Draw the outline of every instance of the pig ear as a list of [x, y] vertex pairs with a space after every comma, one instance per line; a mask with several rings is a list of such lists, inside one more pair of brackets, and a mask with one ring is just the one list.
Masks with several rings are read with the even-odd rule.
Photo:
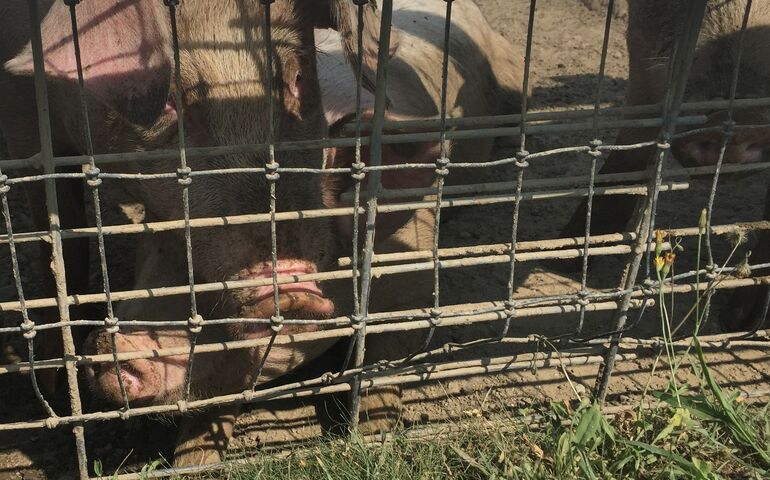
[[[172, 62], [169, 15], [159, 0], [90, 0], [77, 5], [78, 35], [85, 86], [90, 95], [120, 112], [136, 123], [149, 123], [161, 112], [168, 96]], [[48, 78], [77, 84], [77, 71], [69, 8], [63, 1], [56, 1], [41, 23], [45, 70]], [[4, 66], [10, 73], [20, 75], [33, 75], [34, 71], [32, 51], [29, 43], [18, 55]]]
[[[358, 65], [358, 7], [352, 0], [297, 0], [301, 8], [310, 13], [308, 18], [312, 23], [314, 28], [332, 28], [340, 34], [344, 51], [348, 61], [355, 69]], [[370, 0], [363, 6], [362, 63], [365, 86], [372, 90], [377, 66], [378, 44], [380, 32], [381, 19], [376, 0]], [[399, 44], [399, 37], [397, 29], [391, 29], [390, 46], [389, 53], [391, 57], [395, 54]]]

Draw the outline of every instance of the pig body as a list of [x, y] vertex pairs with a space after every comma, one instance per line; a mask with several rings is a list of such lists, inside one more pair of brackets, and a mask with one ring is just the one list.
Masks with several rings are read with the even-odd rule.
[[[468, 1], [453, 3], [446, 99], [446, 115], [471, 117], [519, 113], [523, 74], [523, 60], [509, 43], [492, 29], [476, 5]], [[393, 32], [399, 41], [388, 63], [386, 121], [434, 118], [440, 116], [446, 2], [442, 0], [393, 0]], [[316, 31], [320, 83], [325, 113], [331, 136], [342, 135], [342, 125], [356, 120], [356, 73], [345, 60], [338, 32], [330, 30]], [[434, 241], [435, 214], [432, 209], [396, 213], [377, 213], [374, 253], [387, 253], [432, 250]], [[381, 312], [433, 306], [433, 270], [373, 277], [369, 302], [369, 312]], [[397, 386], [366, 391], [361, 402], [362, 416], [360, 426], [365, 434], [390, 429], [400, 410], [400, 391]], [[426, 338], [422, 334], [383, 334], [367, 336], [365, 363], [403, 358], [419, 349]], [[434, 165], [441, 155], [441, 146], [436, 142], [382, 145], [382, 164], [423, 163]], [[452, 180], [451, 162], [481, 162], [491, 160], [499, 138], [448, 140], [444, 146], [444, 154], [451, 160], [447, 182]], [[435, 184], [436, 171], [431, 169], [383, 171], [381, 185], [387, 189], [428, 187]], [[342, 205], [339, 195], [353, 191], [349, 174], [329, 178], [327, 193], [332, 207]], [[330, 168], [350, 167], [355, 160], [354, 148], [327, 149], [326, 163]], [[353, 217], [337, 217], [341, 256], [350, 256]], [[335, 304], [352, 311], [351, 282], [331, 282], [326, 288], [334, 292]], [[374, 94], [362, 88], [361, 107], [363, 121], [370, 120], [374, 104]], [[369, 165], [369, 150], [365, 146], [361, 151], [361, 162]], [[385, 128], [385, 134], [408, 133], [407, 129]], [[362, 216], [360, 232], [365, 231]], [[345, 404], [334, 400], [331, 405]], [[367, 188], [365, 179], [361, 191]]]
[[[629, 57], [627, 105], [661, 104], [665, 95], [667, 63], [679, 23], [683, 21], [687, 2], [683, 0], [629, 0], [629, 18], [627, 41]], [[685, 101], [698, 101], [729, 98], [734, 69], [738, 61], [738, 48], [747, 0], [728, 1], [710, 0], [707, 6], [685, 95]], [[753, 2], [748, 21], [736, 95], [737, 99], [763, 97], [770, 93], [770, 65], [764, 60], [770, 53], [770, 5], [764, 2]], [[723, 139], [721, 131], [684, 136], [672, 142], [672, 154], [684, 166], [714, 165], [718, 161]], [[770, 156], [770, 129], [765, 128], [736, 131], [727, 144], [724, 156], [724, 163], [749, 163], [767, 161]], [[622, 231], [633, 214], [637, 199], [623, 196], [604, 197], [594, 199], [591, 232], [601, 234]], [[758, 287], [736, 291], [734, 300], [721, 319], [724, 328], [732, 330], [750, 329], [760, 311], [763, 288]], [[652, 153], [651, 147], [624, 152], [611, 152], [599, 173], [615, 173], [642, 170], [648, 166]], [[734, 109], [732, 120], [738, 125], [757, 125], [770, 123], [770, 110], [766, 107]], [[616, 144], [631, 144], [656, 139], [659, 129], [628, 128], [620, 131]], [[770, 259], [770, 234], [763, 230], [752, 257], [752, 263], [764, 263]], [[584, 204], [574, 215], [564, 232], [564, 236], [581, 236], [584, 230], [586, 209]], [[706, 125], [696, 127], [723, 127], [728, 118], [727, 111], [710, 112]], [[765, 219], [770, 219], [770, 203], [765, 212]]]

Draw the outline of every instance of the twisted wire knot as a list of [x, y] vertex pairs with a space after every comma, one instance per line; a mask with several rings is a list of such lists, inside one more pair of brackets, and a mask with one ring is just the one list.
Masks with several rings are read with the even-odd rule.
[[436, 160], [436, 167], [435, 171], [437, 176], [442, 177], [448, 175], [449, 171], [447, 167], [450, 163], [450, 159], [445, 157], [441, 157]]
[[29, 320], [30, 319], [25, 319], [20, 326], [22, 332], [25, 339], [30, 340], [36, 336], [35, 323]]
[[642, 287], [641, 290], [643, 294], [647, 297], [651, 297], [655, 295], [654, 283], [650, 278], [646, 278], [642, 283]]
[[71, 7], [79, 4], [81, 0], [64, 0], [63, 2], [66, 6], [70, 6]]
[[671, 147], [670, 143], [667, 141], [660, 141], [656, 143], [656, 147], [661, 150], [669, 150]]
[[442, 312], [440, 310], [436, 308], [432, 308], [430, 311], [430, 315], [429, 322], [432, 327], [436, 327], [441, 325], [442, 321], [441, 316], [442, 316]]
[[191, 316], [188, 320], [188, 328], [189, 332], [193, 334], [197, 334], [202, 331], [203, 319], [201, 315], [197, 314], [195, 316]]
[[599, 150], [599, 148], [602, 144], [603, 142], [602, 141], [598, 139], [593, 139], [589, 144], [590, 150], [587, 152], [590, 156], [599, 159], [602, 155], [602, 151]]
[[110, 334], [114, 334], [118, 333], [119, 329], [119, 319], [113, 316], [111, 317], [106, 317], [104, 320], [104, 324], [106, 332]]
[[542, 342], [543, 338], [541, 335], [537, 334], [531, 334], [527, 336], [527, 340], [531, 343], [539, 344]]
[[515, 317], [516, 315], [516, 302], [515, 302], [511, 300], [507, 300], [504, 302], [505, 308], [503, 312], [506, 316], [507, 318], [511, 319]]
[[725, 136], [729, 138], [733, 136], [735, 132], [734, 131], [734, 127], [736, 126], [736, 122], [732, 120], [726, 120], [723, 124], [724, 129], [723, 131]]
[[176, 170], [177, 171], [178, 183], [183, 186], [189, 186], [192, 182], [192, 178], [190, 178], [191, 172], [190, 167], [183, 167]]
[[586, 290], [580, 290], [577, 294], [578, 298], [577, 303], [580, 305], [584, 307], [590, 304], [590, 302], [588, 298], [590, 296], [590, 292]]
[[45, 424], [46, 428], [50, 429], [54, 429], [58, 427], [60, 423], [60, 421], [59, 417], [51, 416], [53, 417], [47, 417], [45, 420]]
[[270, 327], [273, 332], [277, 334], [281, 331], [284, 325], [283, 322], [284, 318], [280, 315], [274, 315], [270, 317]]
[[179, 5], [179, 0], [164, 0], [164, 5], [168, 7], [175, 7]]
[[385, 371], [391, 368], [392, 364], [390, 361], [386, 360], [378, 360], [374, 366], [374, 371], [378, 371], [380, 372]]
[[369, 0], [352, 0], [353, 4], [357, 6], [363, 6], [368, 4], [369, 2]]
[[716, 274], [718, 267], [715, 263], [711, 263], [706, 266], [705, 267], [706, 273], [707, 271], [706, 276], [709, 280], [713, 280], [716, 278]]
[[131, 416], [130, 410], [126, 409], [123, 409], [119, 411], [119, 418], [124, 421], [127, 421]]
[[350, 170], [351, 168], [351, 176], [354, 181], [361, 181], [365, 177], [365, 173], [363, 171], [366, 165], [362, 162], [358, 161], [351, 165]]
[[268, 181], [272, 182], [276, 182], [280, 178], [280, 174], [278, 172], [279, 164], [273, 160], [269, 163], [265, 165], [266, 173], [266, 177]]
[[188, 404], [186, 400], [179, 400], [177, 403], [177, 407], [179, 412], [183, 414], [187, 413], [188, 409]]
[[89, 187], [94, 188], [98, 187], [102, 183], [102, 179], [98, 177], [101, 173], [99, 168], [95, 167], [90, 167], [85, 173], [86, 178], [86, 182]]
[[363, 327], [364, 323], [363, 318], [361, 315], [355, 314], [350, 316], [351, 325], [350, 325], [353, 330], [357, 331], [361, 329]]
[[8, 179], [7, 175], [3, 174], [1, 175], [0, 176], [0, 194], [7, 194], [10, 189], [10, 185], [7, 184]]
[[527, 150], [521, 150], [516, 153], [516, 158], [515, 165], [520, 168], [525, 168], [529, 166], [528, 158], [530, 154]]

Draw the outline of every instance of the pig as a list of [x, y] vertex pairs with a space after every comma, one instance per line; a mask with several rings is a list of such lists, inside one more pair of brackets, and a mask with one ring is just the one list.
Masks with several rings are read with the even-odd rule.
[[[513, 114], [520, 112], [523, 79], [523, 59], [513, 46], [493, 29], [473, 1], [453, 3], [447, 87], [447, 115], [468, 117]], [[398, 43], [388, 63], [386, 122], [438, 117], [441, 109], [441, 81], [446, 5], [442, 0], [393, 0], [393, 31]], [[356, 82], [354, 72], [346, 62], [339, 33], [327, 29], [316, 33], [322, 99], [331, 137], [345, 136], [343, 126], [356, 120], [355, 102]], [[432, 250], [434, 242], [435, 213], [431, 208], [397, 213], [377, 213], [374, 250], [380, 254], [409, 251]], [[371, 312], [384, 312], [432, 306], [433, 276], [431, 270], [378, 277], [373, 278], [369, 305]], [[400, 389], [396, 386], [368, 391], [362, 400], [361, 430], [367, 434], [390, 430], [400, 413]], [[425, 339], [424, 333], [419, 335], [401, 334], [381, 334], [368, 337], [365, 363], [403, 358], [420, 349]], [[444, 154], [453, 162], [480, 162], [491, 160], [499, 148], [510, 146], [510, 139], [485, 138], [445, 141]], [[441, 155], [441, 143], [428, 141], [409, 144], [386, 144], [382, 146], [382, 164], [389, 165], [408, 163], [423, 163], [435, 165]], [[429, 187], [436, 183], [436, 168], [415, 170], [384, 171], [381, 179], [382, 187], [388, 189]], [[353, 191], [353, 183], [350, 174], [327, 176], [326, 190], [332, 207], [347, 205], [340, 197]], [[341, 255], [350, 256], [354, 220], [352, 216], [335, 218]], [[331, 168], [348, 168], [355, 162], [355, 148], [326, 149], [326, 165]], [[329, 282], [327, 289], [334, 292], [335, 304], [344, 311], [352, 311], [351, 289], [348, 282]], [[363, 122], [372, 119], [374, 105], [372, 93], [362, 89], [361, 105]], [[369, 164], [369, 149], [363, 146], [361, 153], [362, 163]], [[407, 129], [387, 128], [385, 134], [408, 133]], [[345, 402], [333, 401], [324, 406], [325, 411]], [[360, 219], [360, 231], [365, 232], [364, 215]], [[366, 192], [367, 178], [362, 181], [362, 191]], [[446, 181], [453, 181], [450, 167]], [[463, 170], [463, 180], [470, 175]]]
[[[666, 59], [670, 56], [677, 25], [682, 21], [687, 2], [683, 0], [629, 0], [627, 43], [629, 58], [628, 86], [626, 102], [629, 106], [662, 103], [665, 93]], [[747, 0], [724, 1], [709, 0], [699, 37], [684, 101], [697, 101], [729, 98], [734, 68], [738, 59], [738, 46]], [[770, 82], [770, 67], [764, 59], [770, 52], [770, 6], [765, 2], [753, 2], [748, 22], [736, 94], [736, 98], [767, 97]], [[722, 133], [718, 131], [684, 136], [672, 142], [672, 154], [684, 166], [715, 165], [718, 160], [723, 141]], [[601, 234], [622, 231], [633, 213], [636, 203], [635, 197], [614, 196], [594, 198], [591, 234]], [[770, 129], [737, 130], [726, 145], [724, 163], [747, 163], [768, 161], [770, 148]], [[749, 330], [761, 313], [764, 287], [752, 287], [736, 291], [730, 305], [721, 315], [720, 322], [725, 330]], [[653, 150], [646, 148], [623, 152], [611, 152], [600, 170], [602, 174], [636, 171], [646, 169]], [[768, 124], [770, 113], [766, 107], [734, 109], [733, 120], [737, 125]], [[619, 132], [616, 144], [631, 144], [655, 139], [659, 129], [627, 128]], [[770, 262], [770, 232], [763, 230], [751, 259], [753, 263]], [[563, 236], [583, 236], [586, 208], [585, 203], [575, 213], [563, 232]], [[722, 127], [728, 118], [727, 111], [714, 111], [709, 114], [706, 125], [687, 128]], [[770, 202], [763, 217], [770, 220]]]
[[[76, 7], [93, 151], [97, 154], [178, 148], [178, 120], [184, 118], [186, 147], [265, 143], [272, 129], [275, 142], [320, 137], [325, 130], [314, 52], [314, 27], [338, 29], [346, 49], [353, 45], [355, 6], [346, 0], [288, 0], [272, 5], [273, 92], [267, 91], [264, 7], [258, 2], [186, 0], [176, 8], [182, 90], [177, 92], [169, 10], [156, 0], [91, 0]], [[69, 8], [62, 1], [37, 1], [39, 18], [31, 19], [26, 2], [3, 2], [0, 6], [0, 92], [0, 126], [12, 158], [26, 158], [40, 151], [33, 79], [33, 59], [29, 33], [31, 20], [40, 21], [49, 104], [53, 155], [88, 154], [79, 99]], [[228, 155], [188, 156], [187, 171], [176, 158], [99, 166], [105, 171], [148, 174], [179, 171], [179, 179], [111, 183], [107, 189], [114, 198], [144, 204], [147, 221], [183, 219], [182, 185], [188, 185], [190, 218], [199, 218], [267, 212], [268, 181], [264, 173], [191, 177], [188, 171], [266, 166], [267, 152]], [[269, 226], [261, 224], [191, 230], [192, 264], [196, 283], [272, 277]], [[329, 220], [306, 220], [278, 225], [278, 275], [310, 273], [329, 268], [334, 241]], [[178, 397], [187, 366], [172, 359], [160, 371], [146, 362], [125, 363], [120, 371], [132, 403], [148, 404]], [[333, 313], [333, 303], [314, 281], [280, 286], [279, 295], [284, 317], [323, 318]], [[279, 210], [323, 208], [321, 181], [317, 176], [283, 175], [275, 196]], [[273, 309], [272, 287], [231, 290], [216, 299], [218, 317], [263, 316]], [[252, 382], [254, 359], [238, 357], [240, 378], [227, 379], [202, 367], [191, 389], [195, 396], [225, 392]], [[85, 225], [82, 183], [65, 181], [58, 182], [62, 223], [65, 228]], [[88, 261], [80, 242], [66, 241], [64, 245], [70, 294], [87, 284]], [[190, 343], [189, 335], [127, 331], [125, 336], [117, 335], [118, 348], [155, 348], [168, 340], [174, 344]], [[266, 326], [204, 327], [200, 342], [261, 337], [270, 334]], [[41, 181], [24, 185], [37, 229], [49, 229]], [[282, 165], [320, 168], [323, 164], [322, 151], [277, 152], [276, 158]], [[380, 20], [372, 3], [365, 7], [365, 57], [375, 52]], [[116, 400], [107, 371], [94, 366], [91, 376], [99, 396]], [[111, 334], [98, 330], [86, 342], [88, 352], [101, 352]], [[322, 345], [295, 351], [297, 361], [307, 361], [326, 347]], [[205, 435], [193, 420], [180, 437]], [[46, 278], [45, 296], [55, 294], [53, 280]], [[268, 125], [268, 101], [274, 108], [274, 125]], [[151, 257], [146, 241], [141, 243], [139, 255]], [[182, 230], [170, 234], [177, 243], [185, 242]], [[181, 267], [170, 264], [159, 269], [187, 268], [186, 260]], [[171, 262], [171, 256], [159, 258], [160, 263]], [[277, 370], [291, 369], [290, 360]], [[266, 368], [264, 376], [279, 375]], [[226, 411], [217, 418], [230, 419]]]
[[[470, 115], [516, 113], [521, 99], [522, 61], [512, 46], [492, 30], [474, 4], [466, 2], [454, 4], [451, 55], [448, 88], [448, 111]], [[443, 29], [445, 3], [441, 0], [395, 1], [394, 8], [391, 60], [387, 94], [390, 103], [385, 118], [393, 120], [435, 117], [439, 111], [441, 79], [433, 74], [441, 70]], [[319, 85], [329, 137], [343, 134], [341, 126], [355, 115], [355, 72], [350, 64], [344, 34], [333, 29], [315, 31]], [[182, 422], [175, 458], [175, 464], [208, 463], [222, 458], [239, 407], [225, 407], [195, 416], [195, 421]], [[185, 376], [186, 356], [123, 362], [121, 374], [131, 390], [132, 401], [178, 401]], [[136, 289], [185, 284], [184, 247], [174, 236], [153, 234], [144, 238], [137, 257]], [[378, 214], [375, 251], [379, 253], [432, 249], [435, 218], [429, 209], [403, 214]], [[376, 312], [432, 306], [432, 276], [429, 271], [374, 278], [369, 311]], [[257, 362], [264, 350], [242, 350], [220, 353], [208, 361], [195, 359], [192, 382], [197, 396], [222, 393], [203, 387], [220, 384], [224, 376], [232, 392], [244, 388], [243, 379], [229, 370], [223, 376], [220, 365], [244, 365], [243, 361]], [[362, 397], [360, 430], [367, 434], [390, 429], [399, 415], [400, 389], [392, 387], [367, 390]], [[189, 307], [184, 295], [122, 302], [117, 315], [124, 320], [174, 320]], [[422, 335], [367, 335], [365, 364], [402, 358], [418, 350], [424, 341]], [[115, 336], [118, 352], [136, 351], [143, 348], [188, 345], [188, 335], [177, 330], [161, 330], [154, 333], [124, 330]], [[305, 344], [274, 345], [260, 380], [270, 381], [313, 359]], [[436, 140], [410, 145], [383, 147], [383, 163], [421, 162], [433, 164], [440, 155], [441, 146]], [[444, 146], [453, 161], [477, 161], [491, 158], [495, 139], [454, 141]], [[120, 404], [121, 395], [113, 364], [88, 368], [89, 384], [109, 402]], [[319, 287], [333, 303], [334, 315], [349, 315], [353, 310], [350, 280], [324, 282]], [[408, 171], [383, 175], [383, 185], [388, 188], [431, 186], [435, 179], [434, 168], [421, 172]], [[351, 255], [353, 217], [338, 217], [332, 226], [334, 241], [331, 257]], [[349, 175], [325, 175], [321, 183], [325, 207], [343, 206], [340, 196], [351, 188]], [[349, 167], [355, 154], [351, 148], [325, 149], [326, 166]], [[110, 338], [102, 332], [91, 336], [88, 350], [98, 353], [111, 353]], [[331, 353], [313, 363], [323, 362], [327, 370], [340, 369], [344, 348], [327, 350]], [[318, 408], [338, 420], [346, 417], [347, 412], [334, 410], [345, 401], [330, 397]], [[218, 295], [198, 295], [200, 311], [218, 312]], [[362, 91], [364, 118], [372, 117], [373, 95], [369, 90]], [[248, 316], [269, 317], [272, 313], [270, 302], [249, 312]], [[312, 342], [313, 353], [331, 347], [327, 342]], [[243, 337], [229, 331], [213, 341]], [[290, 334], [301, 329], [285, 327], [279, 334]], [[363, 162], [369, 162], [367, 149], [362, 150]], [[135, 382], [136, 375], [155, 381]], [[372, 72], [377, 63], [367, 66]]]

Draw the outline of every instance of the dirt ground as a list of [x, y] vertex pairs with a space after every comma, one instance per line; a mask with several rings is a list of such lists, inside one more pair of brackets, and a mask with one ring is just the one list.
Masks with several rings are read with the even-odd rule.
[[[583, 109], [593, 104], [605, 14], [585, 5], [601, 4], [601, 0], [540, 0], [536, 11], [530, 108], [538, 110]], [[512, 410], [550, 399], [573, 399], [574, 393], [558, 369], [542, 369], [415, 385], [405, 391], [405, 424], [416, 424]], [[137, 418], [124, 422], [105, 422], [86, 425], [89, 460], [100, 459], [109, 473], [119, 466], [134, 467], [163, 454], [170, 457], [174, 437], [170, 422]], [[72, 434], [67, 428], [0, 434], [0, 480], [23, 478], [72, 478], [75, 467]], [[321, 432], [311, 407], [285, 404], [267, 409], [255, 405], [239, 419], [231, 450], [235, 456], [260, 446], [308, 438]], [[441, 225], [442, 246], [479, 245], [510, 241], [512, 205], [497, 205], [454, 210]], [[508, 276], [507, 264], [442, 271], [441, 297], [445, 305], [505, 299]], [[770, 359], [764, 352], [748, 348], [731, 351], [711, 351], [708, 357], [718, 377], [729, 388], [749, 390], [769, 387]], [[714, 224], [762, 219], [763, 190], [769, 176], [766, 171], [761, 178], [725, 179], [714, 218]], [[577, 204], [577, 200], [549, 200], [522, 204], [519, 238], [525, 240], [556, 238]], [[708, 180], [692, 180], [687, 191], [662, 194], [658, 224], [663, 227], [695, 226], [709, 188]], [[517, 49], [524, 52], [529, 0], [476, 0], [491, 23]], [[43, 414], [30, 390], [28, 378], [4, 374], [0, 379], [0, 423], [42, 418]], [[602, 105], [622, 105], [626, 86], [625, 19], [623, 10], [613, 22]], [[619, 363], [611, 385], [609, 399], [614, 402], [627, 402], [642, 391], [649, 378], [651, 359], [647, 357]], [[575, 291], [579, 283], [524, 263], [517, 276], [517, 297]], [[565, 154], [532, 163], [524, 175], [526, 179], [587, 175], [589, 164], [587, 155]], [[575, 327], [577, 315], [517, 319], [509, 334], [522, 337], [532, 333], [560, 334]], [[585, 133], [528, 137], [526, 149], [533, 152], [570, 145], [586, 145], [592, 139]], [[593, 287], [615, 287], [621, 266], [620, 258], [607, 258], [592, 265], [590, 273]], [[496, 334], [501, 325], [491, 324], [481, 327], [448, 329], [440, 333], [437, 342], [458, 341]], [[597, 365], [568, 367], [579, 394], [593, 389]], [[659, 332], [659, 317], [650, 311], [631, 336], [651, 336]], [[610, 314], [591, 314], [586, 329], [608, 329]], [[732, 246], [722, 238], [713, 240], [717, 261], [724, 261]], [[510, 354], [510, 349], [498, 346], [486, 351], [474, 350], [470, 357]], [[514, 178], [512, 170], [490, 170], [488, 180], [500, 181]], [[686, 264], [695, 258], [693, 242], [686, 240], [682, 256]], [[108, 257], [118, 257], [126, 242], [108, 244]], [[11, 285], [10, 270], [0, 270], [0, 288]], [[716, 295], [713, 316], [717, 315], [727, 295]], [[602, 131], [602, 141], [612, 142], [615, 131]], [[682, 295], [678, 309], [688, 308], [692, 299]], [[0, 265], [10, 267], [6, 249], [2, 249]], [[21, 253], [24, 262], [36, 253], [25, 247]], [[20, 211], [20, 199], [13, 197], [11, 208]], [[24, 232], [24, 215], [13, 218]], [[664, 377], [654, 377], [652, 386], [664, 384]], [[696, 381], [683, 369], [683, 382]], [[64, 405], [53, 400], [53, 407], [61, 412]], [[124, 258], [112, 259], [117, 265], [129, 263]], [[738, 249], [737, 258], [746, 253], [747, 246]], [[25, 277], [34, 279], [34, 272], [25, 269]], [[118, 218], [117, 212], [106, 212], [108, 218]], [[8, 317], [2, 321], [11, 324], [19, 319]]]

